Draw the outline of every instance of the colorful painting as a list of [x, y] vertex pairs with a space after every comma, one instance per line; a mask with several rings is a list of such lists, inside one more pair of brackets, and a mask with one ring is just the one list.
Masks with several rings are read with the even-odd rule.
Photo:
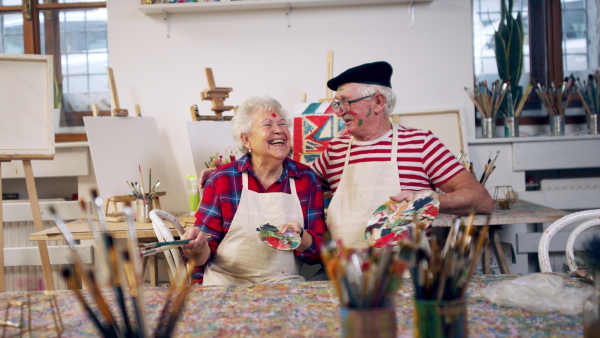
[[[409, 239], [409, 227], [415, 227], [415, 221], [423, 224], [428, 228], [438, 213], [439, 205], [439, 201], [436, 194], [428, 189], [417, 193], [413, 202], [408, 202], [404, 201], [400, 202], [389, 201], [380, 206], [373, 214], [367, 225], [365, 232], [365, 238], [371, 246], [378, 247], [383, 247], [389, 245], [397, 245], [402, 240]], [[396, 211], [393, 210], [392, 205], [396, 205]]]
[[318, 103], [300, 104], [296, 107], [295, 114], [299, 116], [294, 117], [293, 144], [293, 159], [306, 164], [312, 163], [327, 147], [331, 139], [337, 136], [344, 131], [345, 125], [342, 119], [338, 118], [333, 112], [330, 106], [330, 102]]
[[300, 244], [301, 240], [300, 236], [295, 232], [291, 230], [286, 231], [285, 233], [281, 233], [278, 228], [273, 225], [267, 223], [260, 226], [256, 229], [258, 238], [264, 243], [269, 246], [275, 249], [285, 251], [293, 250], [297, 248]]

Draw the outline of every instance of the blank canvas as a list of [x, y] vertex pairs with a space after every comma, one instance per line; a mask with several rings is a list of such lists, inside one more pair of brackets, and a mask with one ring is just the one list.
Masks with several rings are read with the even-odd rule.
[[51, 159], [54, 155], [54, 110], [52, 57], [40, 55], [22, 55], [0, 54], [0, 122], [0, 159]]
[[104, 198], [127, 195], [132, 195], [132, 190], [127, 186], [126, 181], [141, 183], [139, 168], [141, 166], [144, 185], [147, 193], [149, 188], [149, 169], [152, 169], [152, 182], [161, 181], [158, 191], [168, 191], [169, 187], [159, 140], [157, 126], [154, 118], [148, 117], [83, 117], [98, 186], [99, 195]]

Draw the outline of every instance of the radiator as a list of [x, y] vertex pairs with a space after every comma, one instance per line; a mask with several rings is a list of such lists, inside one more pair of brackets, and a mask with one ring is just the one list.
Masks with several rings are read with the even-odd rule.
[[[39, 251], [36, 241], [30, 241], [28, 238], [29, 234], [35, 232], [34, 225], [32, 221], [20, 221], [18, 222], [4, 222], [4, 229], [5, 267], [4, 266], [5, 282], [5, 291], [32, 291], [45, 290], [41, 265], [9, 266], [13, 264], [9, 252], [20, 256], [28, 254], [33, 257], [31, 248], [33, 248], [38, 257], [34, 257], [39, 260]], [[52, 265], [52, 273], [56, 290], [63, 290], [68, 289], [65, 282], [60, 273], [64, 265]], [[65, 245], [66, 241], [48, 241], [48, 246]], [[43, 221], [44, 229], [57, 226], [51, 221]]]

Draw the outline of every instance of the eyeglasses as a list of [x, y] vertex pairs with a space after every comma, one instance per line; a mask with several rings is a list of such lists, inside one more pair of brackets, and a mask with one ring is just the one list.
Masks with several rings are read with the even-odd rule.
[[373, 94], [366, 96], [352, 100], [345, 100], [331, 103], [331, 106], [333, 110], [336, 114], [340, 112], [340, 108], [343, 112], [349, 112], [351, 109], [350, 103], [351, 104], [370, 97], [375, 95], [376, 94]]

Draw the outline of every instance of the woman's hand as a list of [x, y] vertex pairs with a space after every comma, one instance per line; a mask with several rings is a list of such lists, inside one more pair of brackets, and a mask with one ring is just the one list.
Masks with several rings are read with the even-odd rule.
[[197, 227], [192, 227], [185, 232], [181, 237], [182, 240], [190, 240], [189, 244], [186, 244], [181, 247], [185, 257], [189, 259], [195, 266], [199, 266], [205, 264], [210, 254], [210, 249], [208, 245], [208, 236]]
[[293, 221], [287, 224], [284, 224], [279, 227], [279, 232], [284, 233], [290, 230], [294, 231], [296, 233], [301, 235], [301, 245], [296, 249], [300, 251], [304, 251], [311, 246], [313, 241], [312, 236], [308, 232], [304, 231], [303, 227], [296, 221]]

